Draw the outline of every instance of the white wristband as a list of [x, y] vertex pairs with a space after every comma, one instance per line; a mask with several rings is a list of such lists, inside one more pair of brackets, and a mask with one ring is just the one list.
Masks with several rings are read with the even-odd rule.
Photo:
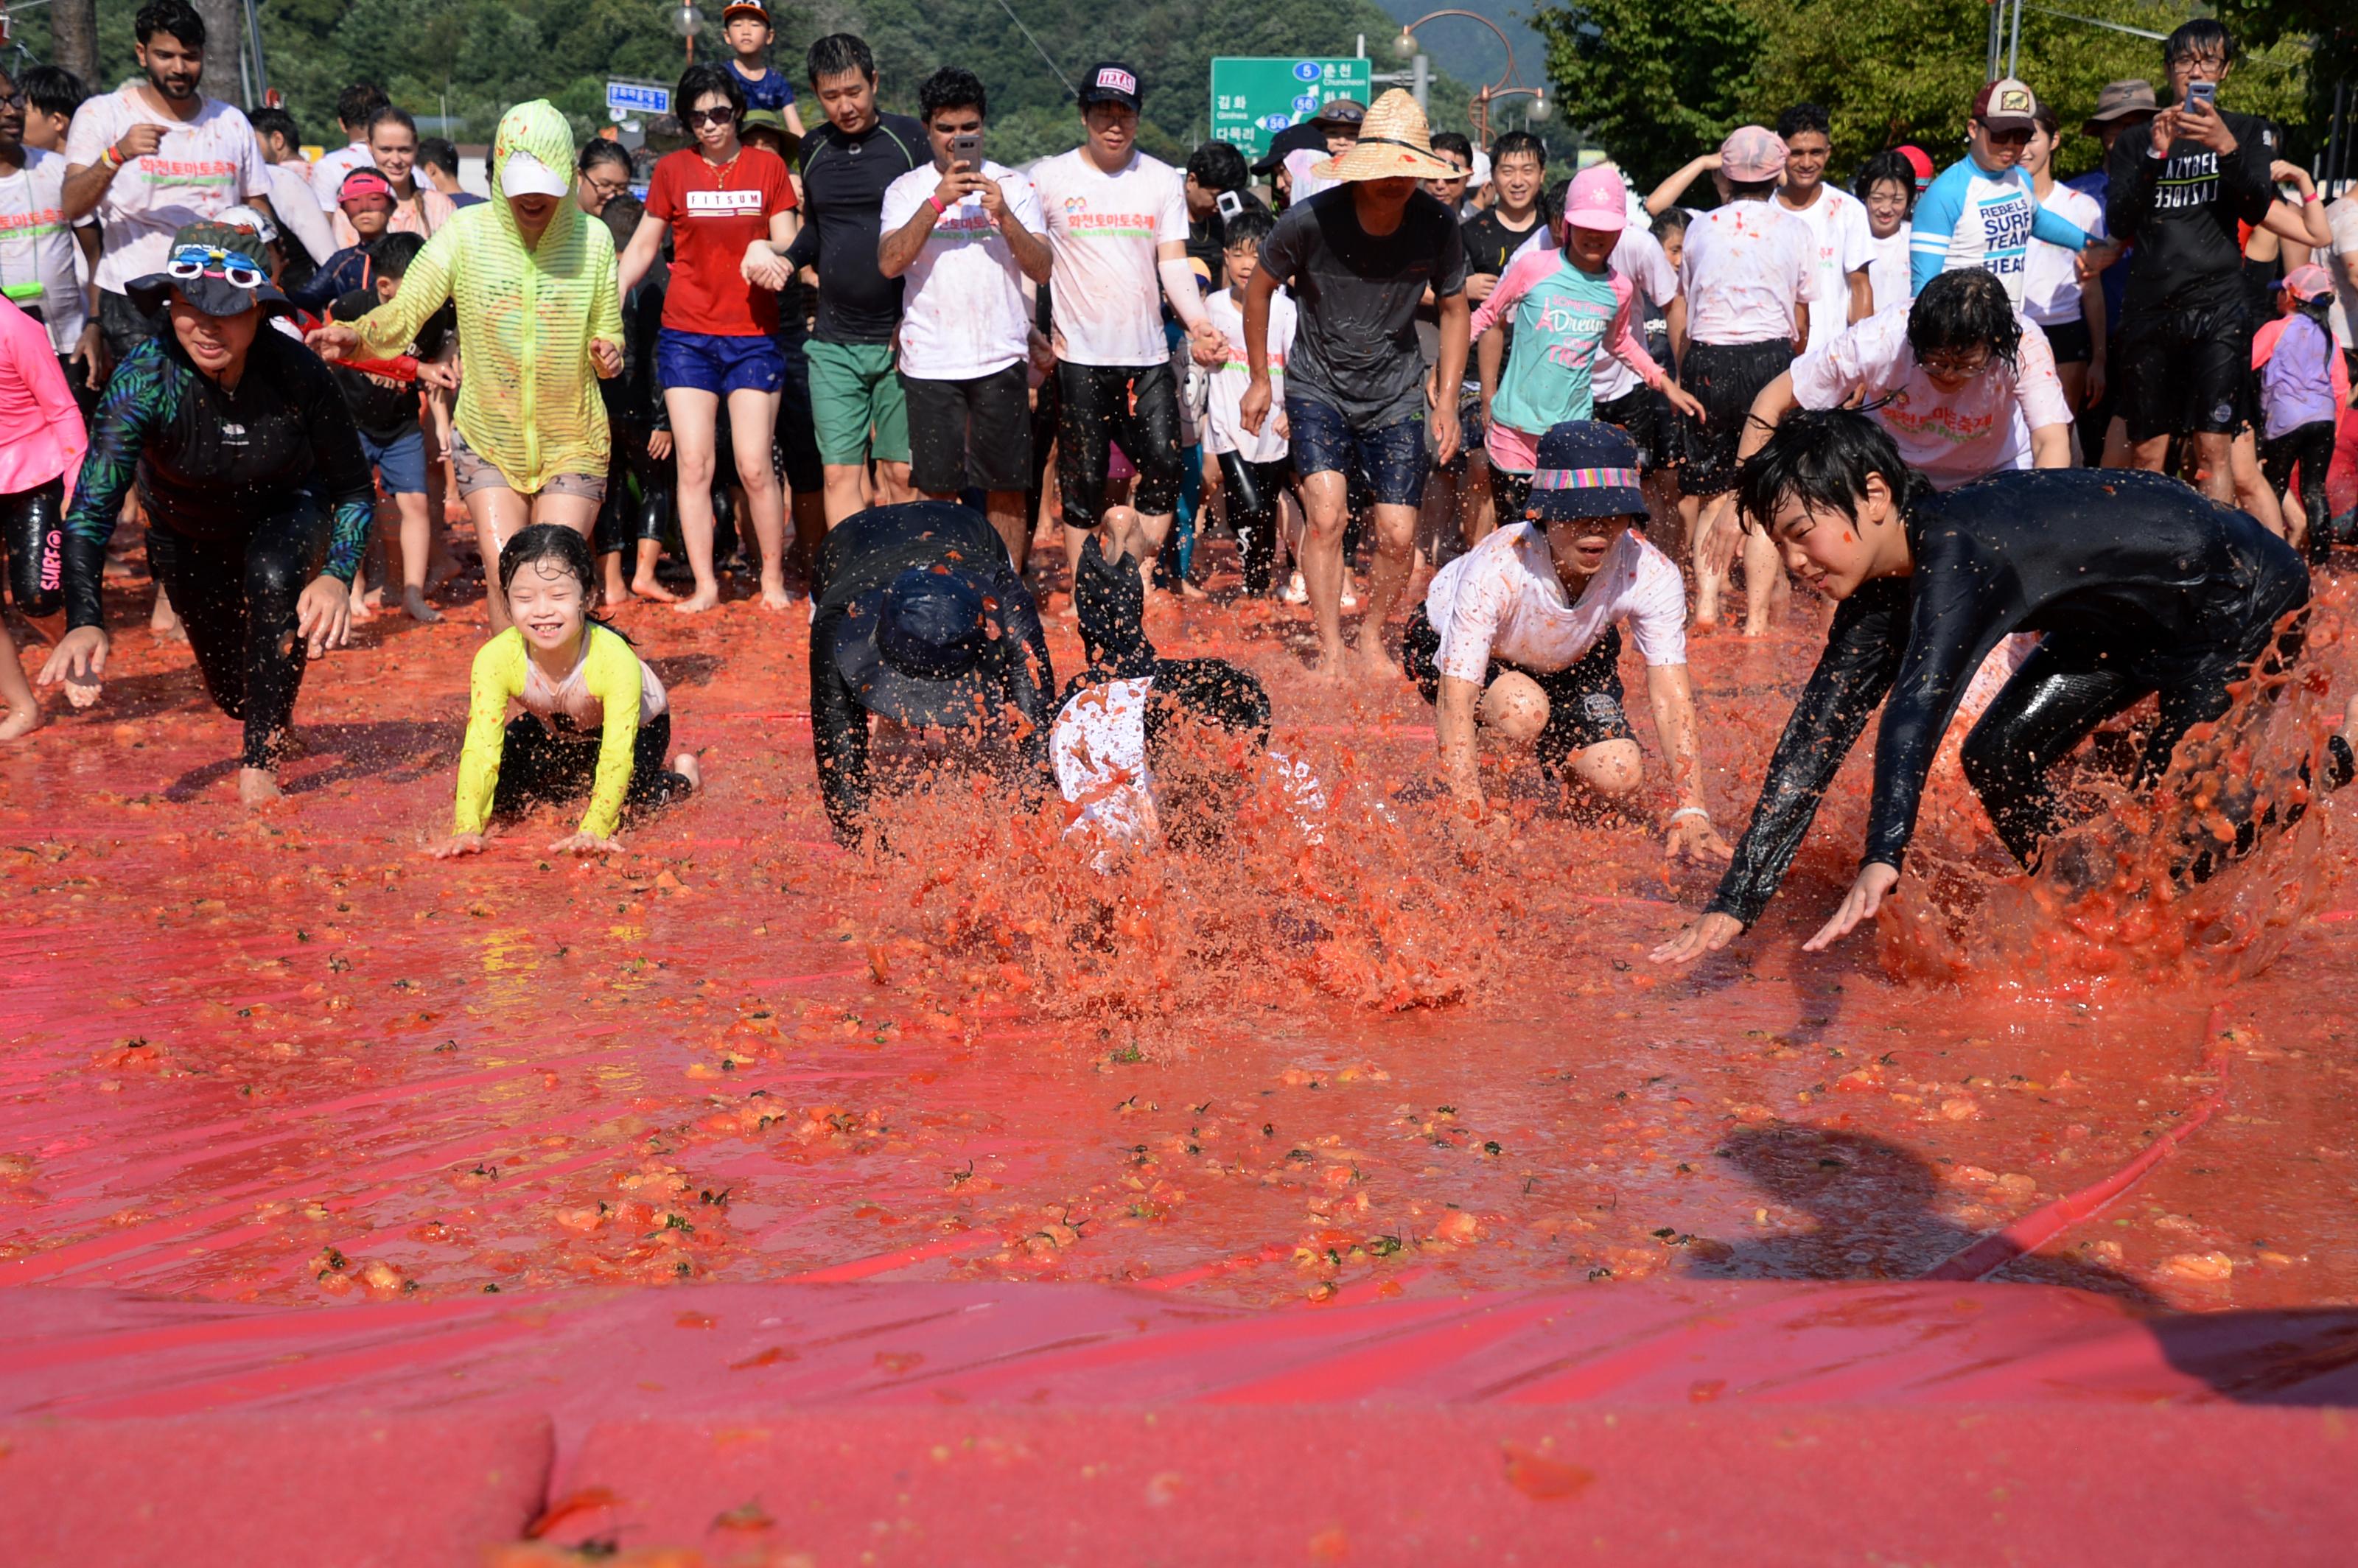
[[1699, 818], [1709, 824], [1712, 819], [1707, 810], [1702, 807], [1691, 806], [1680, 808], [1672, 812], [1667, 819], [1665, 823], [1673, 823], [1684, 817], [1692, 816]]

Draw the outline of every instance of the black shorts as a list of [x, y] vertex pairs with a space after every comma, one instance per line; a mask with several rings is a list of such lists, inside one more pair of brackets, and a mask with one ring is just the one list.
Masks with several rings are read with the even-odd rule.
[[773, 336], [785, 364], [776, 430], [781, 465], [791, 491], [796, 494], [816, 494], [824, 491], [824, 467], [817, 449], [808, 378], [807, 331], [798, 330], [781, 331]]
[[[564, 804], [586, 797], [593, 789], [601, 741], [598, 734], [560, 735], [534, 715], [525, 714], [510, 720], [506, 728], [493, 803], [494, 815], [514, 815], [539, 803]], [[626, 810], [658, 808], [690, 793], [688, 780], [669, 769], [670, 716], [667, 711], [642, 723], [634, 737], [633, 768], [625, 795]]]
[[2067, 322], [2041, 325], [2041, 330], [2049, 345], [2055, 363], [2060, 365], [2092, 362], [2093, 356], [2092, 337], [2084, 319]]
[[1660, 411], [1663, 406], [1659, 394], [1641, 384], [1622, 395], [1595, 404], [1592, 414], [1596, 421], [1618, 426], [1628, 434], [1637, 447], [1640, 470], [1650, 471], [1661, 466]]
[[1066, 523], [1075, 528], [1095, 528], [1103, 512], [1109, 467], [1109, 448], [1117, 442], [1138, 473], [1133, 503], [1137, 512], [1155, 516], [1173, 513], [1182, 486], [1177, 386], [1168, 361], [1145, 367], [1092, 366], [1060, 362], [1056, 368], [1060, 402], [1056, 440], [1058, 479]]
[[2126, 311], [2109, 342], [2109, 381], [2115, 390], [2114, 413], [2125, 422], [2126, 438], [2134, 444], [2173, 434], [2231, 434], [2245, 422], [2252, 325], [2240, 295], [2224, 293], [2214, 306]]
[[[1542, 672], [1492, 658], [1482, 681], [1485, 687], [1507, 672], [1520, 673], [1539, 685], [1549, 701], [1549, 719], [1533, 747], [1543, 768], [1560, 769], [1571, 755], [1606, 741], [1635, 738], [1624, 710], [1624, 690], [1619, 673], [1621, 641], [1618, 626], [1611, 626], [1584, 657], [1561, 671]], [[1422, 604], [1412, 612], [1402, 643], [1405, 669], [1428, 704], [1437, 700], [1440, 676], [1436, 663], [1440, 639]]]
[[1684, 465], [1681, 476], [1682, 490], [1693, 496], [1714, 496], [1735, 489], [1737, 451], [1754, 398], [1790, 365], [1794, 356], [1790, 340], [1778, 339], [1742, 344], [1691, 343], [1682, 368], [1682, 385], [1704, 406], [1705, 419], [1701, 425], [1683, 414], [1677, 422]]
[[930, 380], [900, 373], [905, 401], [912, 457], [911, 482], [918, 492], [938, 496], [954, 496], [969, 486], [990, 492], [1022, 492], [1031, 485], [1032, 427], [1026, 364], [1019, 361], [986, 376], [962, 380]]

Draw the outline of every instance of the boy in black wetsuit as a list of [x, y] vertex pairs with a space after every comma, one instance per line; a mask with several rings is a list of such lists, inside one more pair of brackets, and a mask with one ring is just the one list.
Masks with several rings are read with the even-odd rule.
[[[2046, 634], [1966, 738], [1961, 762], [2003, 840], [2019, 861], [2035, 866], [2043, 841], [2065, 825], [2047, 772], [2101, 722], [2153, 693], [2160, 703], [2138, 773], [2142, 788], [2158, 782], [2187, 732], [2229, 713], [2232, 682], [2288, 667], [2300, 654], [2311, 584], [2299, 555], [2252, 519], [2164, 476], [2088, 470], [2007, 471], [1946, 493], [1932, 493], [1907, 471], [1889, 436], [1866, 414], [1839, 410], [1791, 415], [1740, 472], [1739, 501], [1749, 524], [1768, 529], [1790, 569], [1839, 602], [1825, 650], [1778, 744], [1751, 823], [1704, 918], [1654, 952], [1656, 961], [1686, 961], [1724, 946], [1757, 920], [1790, 863], [1830, 783], [1877, 704], [1891, 694], [1878, 736], [1866, 851], [1849, 896], [1805, 947], [1822, 951], [1875, 913], [1898, 881], [1931, 761], [1970, 680], [2001, 637], [2018, 631]], [[2327, 784], [2337, 788], [2352, 776], [2352, 752], [2336, 735]], [[2247, 849], [2258, 827], [2245, 821], [2230, 853]], [[2198, 880], [2215, 863], [2216, 848], [2189, 865]]]

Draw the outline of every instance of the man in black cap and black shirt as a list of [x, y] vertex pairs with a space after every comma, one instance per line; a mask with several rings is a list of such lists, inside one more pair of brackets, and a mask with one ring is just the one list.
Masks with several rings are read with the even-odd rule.
[[838, 840], [856, 841], [871, 798], [870, 716], [917, 731], [951, 732], [959, 756], [1026, 792], [1053, 786], [1045, 746], [1055, 686], [1044, 633], [1033, 596], [1013, 568], [1004, 544], [983, 514], [953, 503], [925, 501], [863, 511], [830, 531], [815, 564], [809, 663], [815, 758], [823, 801]]
[[830, 528], [868, 505], [867, 463], [876, 464], [880, 504], [910, 499], [908, 418], [893, 361], [893, 341], [902, 313], [903, 280], [884, 276], [877, 263], [884, 191], [900, 176], [933, 161], [925, 131], [915, 119], [877, 112], [874, 59], [863, 39], [850, 34], [834, 34], [817, 39], [808, 49], [809, 81], [827, 118], [809, 132], [803, 146], [803, 200], [807, 221], [785, 255], [796, 270], [817, 264], [819, 276], [817, 319], [806, 350], [814, 424], [825, 474], [826, 516]]

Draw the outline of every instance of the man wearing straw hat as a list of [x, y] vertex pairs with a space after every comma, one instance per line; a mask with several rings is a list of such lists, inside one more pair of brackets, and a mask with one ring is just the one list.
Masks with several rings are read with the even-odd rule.
[[[1240, 420], [1256, 434], [1271, 416], [1272, 395], [1266, 350], [1271, 297], [1281, 285], [1292, 287], [1299, 311], [1283, 412], [1310, 518], [1302, 557], [1325, 677], [1337, 680], [1345, 669], [1340, 610], [1348, 474], [1356, 465], [1374, 492], [1377, 561], [1357, 645], [1359, 665], [1371, 676], [1400, 677], [1383, 643], [1384, 620], [1406, 587], [1428, 460], [1425, 421], [1433, 420], [1433, 460], [1450, 461], [1461, 443], [1457, 407], [1469, 337], [1464, 251], [1455, 216], [1419, 183], [1458, 172], [1432, 150], [1426, 116], [1409, 93], [1395, 88], [1367, 112], [1356, 146], [1314, 166], [1314, 174], [1341, 183], [1288, 209], [1264, 244], [1246, 303], [1246, 345], [1250, 381], [1240, 403]], [[1440, 350], [1430, 413], [1415, 327], [1416, 311], [1429, 288], [1440, 305]]]

